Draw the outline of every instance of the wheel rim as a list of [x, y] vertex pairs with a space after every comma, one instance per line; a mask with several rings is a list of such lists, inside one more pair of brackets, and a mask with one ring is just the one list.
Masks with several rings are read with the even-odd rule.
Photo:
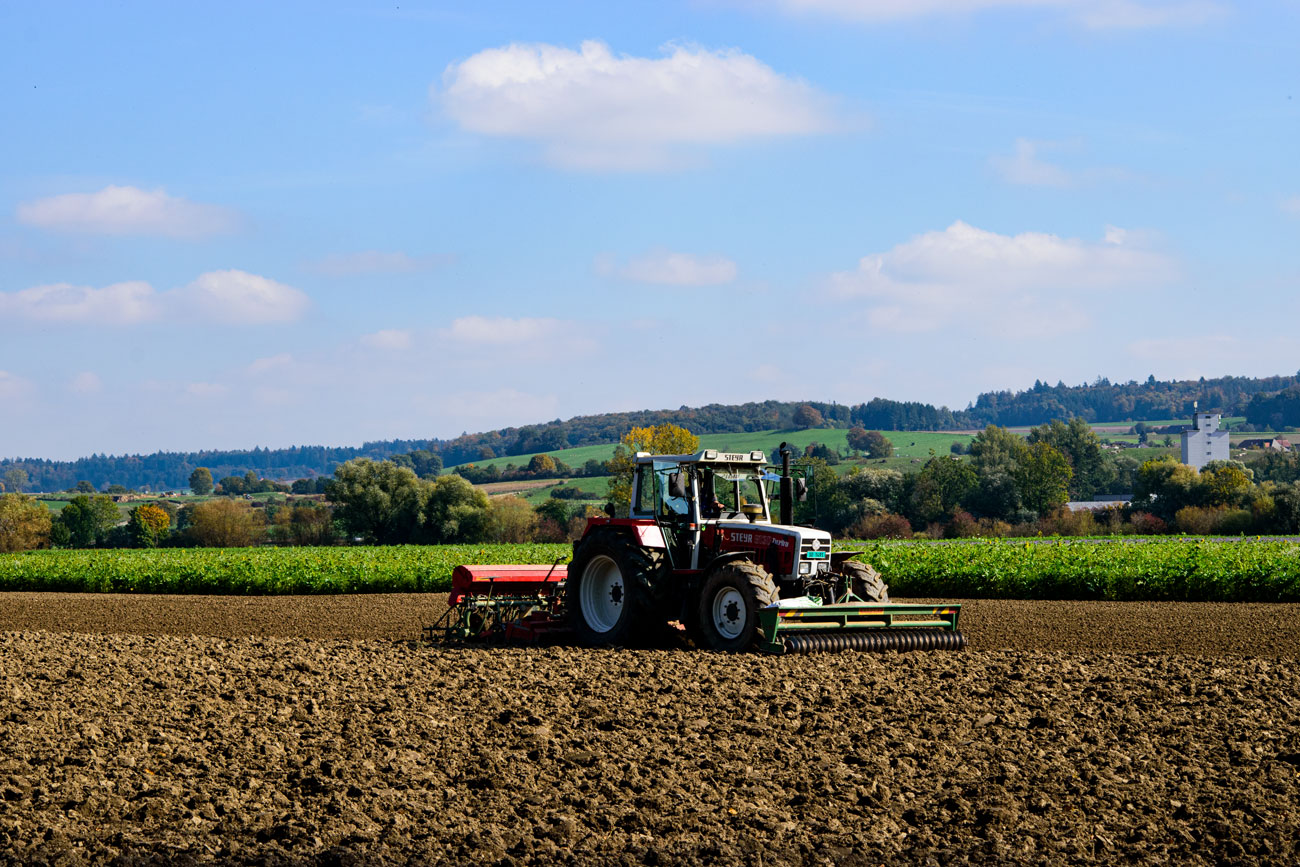
[[717, 632], [724, 638], [729, 640], [738, 638], [745, 630], [748, 619], [748, 610], [743, 595], [735, 587], [723, 587], [714, 597], [712, 605], [712, 618]]
[[579, 595], [583, 619], [588, 626], [598, 633], [608, 632], [616, 626], [622, 615], [626, 599], [624, 581], [617, 563], [608, 556], [598, 555], [589, 563], [584, 571]]

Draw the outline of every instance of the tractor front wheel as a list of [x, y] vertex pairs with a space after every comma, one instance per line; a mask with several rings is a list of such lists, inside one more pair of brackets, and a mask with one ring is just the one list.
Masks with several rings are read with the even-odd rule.
[[759, 635], [758, 610], [779, 600], [778, 590], [770, 574], [760, 566], [748, 561], [734, 561], [725, 564], [710, 572], [701, 588], [696, 613], [697, 634], [705, 646], [715, 650], [732, 651], [747, 650], [754, 646]]

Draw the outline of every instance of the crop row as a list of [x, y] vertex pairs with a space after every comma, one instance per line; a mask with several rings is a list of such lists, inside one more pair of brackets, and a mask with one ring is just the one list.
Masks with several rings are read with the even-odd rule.
[[[862, 558], [876, 566], [899, 597], [1300, 602], [1300, 545], [1285, 541], [1193, 541], [1177, 539], [1127, 543], [1085, 541], [996, 541], [969, 543], [841, 542], [836, 548], [863, 550]], [[240, 594], [315, 594], [373, 592], [422, 592], [448, 589], [452, 569], [459, 564], [519, 563], [546, 564], [567, 559], [572, 550], [565, 544], [477, 545], [298, 548], [106, 550], [44, 551], [0, 555], [0, 590]]]
[[59, 550], [0, 555], [0, 590], [32, 590], [253, 595], [382, 592], [419, 592], [449, 589], [451, 572], [457, 564], [522, 563], [551, 563], [572, 553], [568, 544], [522, 544], [512, 545], [380, 546], [368, 547], [103, 550]]
[[1289, 541], [1214, 541], [1182, 538], [1129, 542], [1085, 540], [991, 541], [968, 543], [857, 543], [853, 548], [866, 551], [861, 558], [877, 566], [896, 596], [1026, 599], [1219, 601], [1224, 602], [1300, 602], [1300, 545]]

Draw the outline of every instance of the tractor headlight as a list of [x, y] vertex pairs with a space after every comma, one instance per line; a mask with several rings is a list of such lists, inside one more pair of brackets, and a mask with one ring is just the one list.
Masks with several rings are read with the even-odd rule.
[[811, 563], [807, 561], [802, 561], [799, 565], [799, 575], [807, 575], [811, 574]]

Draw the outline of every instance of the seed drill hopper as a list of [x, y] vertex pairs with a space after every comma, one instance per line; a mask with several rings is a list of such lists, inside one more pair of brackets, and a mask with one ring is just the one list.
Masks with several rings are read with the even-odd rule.
[[[958, 630], [959, 604], [891, 604], [882, 578], [869, 565], [850, 559], [861, 552], [832, 552], [829, 533], [793, 523], [793, 503], [806, 496], [805, 482], [790, 477], [788, 449], [782, 444], [782, 471], [778, 477], [766, 467], [763, 452], [735, 453], [706, 450], [690, 455], [636, 455], [629, 515], [591, 517], [568, 566], [460, 566], [455, 570], [447, 615], [429, 631], [452, 639], [536, 641], [565, 635], [589, 646], [638, 643], [669, 624], [680, 627], [697, 646], [730, 652], [754, 648], [776, 654], [856, 649], [866, 651], [963, 649], [966, 641]], [[779, 482], [780, 522], [771, 521], [767, 489], [770, 482]]]

